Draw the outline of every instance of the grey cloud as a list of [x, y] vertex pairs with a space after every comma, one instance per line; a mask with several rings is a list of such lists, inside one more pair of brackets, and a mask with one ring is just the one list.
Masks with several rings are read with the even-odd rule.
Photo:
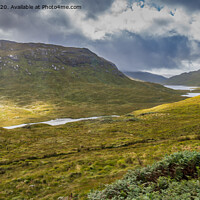
[[171, 69], [180, 68], [182, 59], [196, 59], [199, 55], [191, 56], [191, 50], [188, 44], [188, 39], [184, 37], [178, 36], [171, 37], [165, 38], [143, 38], [138, 35], [134, 35], [129, 33], [125, 33], [119, 38], [116, 37], [111, 40], [107, 41], [98, 41], [92, 46], [94, 46], [93, 50], [97, 52], [102, 56], [109, 59], [117, 65], [119, 69], [124, 70], [136, 71], [141, 70], [149, 70], [153, 68], [167, 68]]
[[165, 19], [155, 19], [154, 22], [154, 24], [160, 26], [164, 27], [169, 25], [172, 21], [172, 20], [167, 19], [169, 20]]
[[[53, 35], [60, 37], [61, 33], [63, 35], [62, 37], [64, 38], [64, 35], [67, 35], [67, 30], [71, 30], [71, 22], [61, 13], [54, 15], [50, 17], [46, 20], [42, 20], [40, 16], [41, 15], [30, 13], [25, 17], [14, 14], [16, 13], [9, 14], [11, 13], [5, 13], [4, 15], [0, 16], [0, 28], [5, 32], [12, 33], [12, 38], [9, 40], [16, 40], [22, 42], [51, 42], [50, 37]], [[63, 26], [65, 30], [66, 28], [66, 32], [62, 32]]]
[[[72, 29], [71, 21], [66, 16], [64, 12], [60, 12], [56, 10], [52, 10], [48, 11], [51, 12], [49, 16], [43, 18], [40, 12], [32, 10], [1, 10], [0, 15], [0, 29], [4, 31], [9, 33], [9, 32], [13, 34], [13, 38], [11, 40], [23, 41], [28, 42], [50, 42], [49, 38], [57, 34], [59, 37], [61, 34], [65, 34], [60, 30], [66, 29], [65, 35], [66, 34], [67, 36], [68, 31]], [[33, 6], [33, 2], [36, 6], [40, 1], [41, 4], [41, 1], [37, 0], [35, 1], [18, 1], [15, 5], [27, 4], [31, 3]], [[48, 2], [49, 4], [54, 1], [43, 1], [42, 3]], [[14, 3], [8, 0], [6, 5], [9, 5], [9, 3]]]
[[87, 11], [87, 17], [90, 18], [94, 18], [94, 19], [100, 14], [104, 12], [108, 9], [109, 9], [112, 4], [115, 1], [113, 0], [94, 0], [96, 1], [92, 0], [78, 0], [80, 1], [76, 1], [79, 2], [81, 6], [82, 4], [82, 9]]
[[200, 10], [200, 1], [198, 0], [164, 0], [166, 1], [160, 0], [150, 0], [154, 3], [158, 3], [164, 6], [165, 5], [174, 6], [176, 9], [176, 7], [178, 8], [179, 6], [183, 7], [187, 10], [191, 12], [198, 11]]

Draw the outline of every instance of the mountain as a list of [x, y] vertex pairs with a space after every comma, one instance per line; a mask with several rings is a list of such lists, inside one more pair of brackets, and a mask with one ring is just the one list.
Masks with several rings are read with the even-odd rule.
[[163, 76], [150, 73], [146, 72], [139, 72], [141, 71], [136, 72], [124, 71], [123, 73], [132, 78], [138, 80], [147, 81], [145, 82], [159, 83], [161, 84], [167, 80], [167, 78]]
[[126, 113], [136, 109], [149, 107], [163, 103], [184, 99], [176, 92], [157, 84], [140, 82], [131, 80], [118, 70], [114, 64], [98, 56], [86, 48], [81, 48], [65, 47], [56, 45], [36, 43], [19, 43], [0, 40], [0, 102], [1, 104], [0, 111], [5, 114], [0, 116], [1, 125], [13, 125], [17, 124], [64, 117], [70, 117], [75, 118], [101, 115], [120, 114]]
[[194, 71], [186, 73], [183, 73], [179, 75], [174, 76], [170, 78], [165, 81], [165, 84], [172, 85], [178, 85], [195, 86], [200, 86], [200, 70], [196, 71]]

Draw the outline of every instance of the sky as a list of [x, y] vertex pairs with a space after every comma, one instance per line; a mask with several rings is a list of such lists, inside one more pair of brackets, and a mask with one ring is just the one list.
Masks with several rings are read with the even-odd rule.
[[[168, 77], [185, 72], [200, 70], [200, 1], [196, 0], [19, 0], [15, 1], [11, 0], [0, 0], [0, 5], [5, 5], [8, 9], [0, 9], [0, 40], [9, 40], [19, 42], [38, 42], [62, 45], [62, 46], [81, 47], [88, 48], [99, 56], [104, 58], [116, 64], [119, 70], [124, 71], [145, 71], [163, 75]], [[57, 5], [74, 6], [81, 6], [81, 9], [42, 9], [42, 5], [57, 6]], [[12, 4], [13, 6], [28, 5], [34, 6], [34, 9], [11, 9]], [[40, 5], [40, 9], [35, 9], [36, 5]]]

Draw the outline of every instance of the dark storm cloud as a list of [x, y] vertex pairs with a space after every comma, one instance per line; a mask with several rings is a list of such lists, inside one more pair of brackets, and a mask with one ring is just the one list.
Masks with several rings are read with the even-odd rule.
[[[0, 39], [6, 39], [19, 42], [40, 42], [49, 43], [67, 46], [71, 46], [82, 47], [86, 46], [88, 40], [80, 31], [73, 27], [73, 21], [68, 18], [65, 12], [61, 12], [58, 10], [47, 10], [48, 17], [43, 16], [40, 11], [42, 10], [38, 10], [32, 9], [34, 10], [1, 10], [0, 15], [0, 30], [2, 30], [6, 33], [12, 32], [12, 38], [7, 38], [6, 36]], [[15, 3], [10, 0], [6, 0], [3, 2], [7, 5], [30, 5], [28, 4], [35, 5], [41, 5], [45, 4], [49, 5], [54, 4], [52, 5], [60, 4], [71, 5], [70, 0], [66, 1], [44, 0], [43, 1], [39, 0], [30, 1], [20, 0]]]
[[162, 27], [166, 27], [166, 26], [170, 25], [170, 24], [172, 20], [166, 19], [154, 19], [154, 24]]
[[84, 11], [85, 9], [87, 12], [87, 17], [90, 18], [95, 18], [100, 14], [104, 12], [108, 9], [109, 9], [111, 5], [114, 1], [115, 0], [94, 0], [96, 1], [92, 0], [78, 0], [74, 2], [79, 2], [80, 6], [81, 4]]
[[[77, 29], [73, 27], [73, 22], [65, 13], [58, 10], [50, 10], [46, 11], [51, 15], [46, 18], [40, 15], [42, 9], [28, 9], [30, 10], [22, 9], [10, 9], [6, 10], [0, 10], [0, 29], [4, 31], [15, 31], [15, 34], [12, 40], [16, 40], [20, 41], [25, 40], [25, 42], [31, 41], [52, 42], [52, 38], [56, 39], [57, 42], [62, 41], [69, 38], [69, 32], [72, 33], [70, 37], [72, 41], [78, 40], [80, 42], [76, 44], [73, 44], [77, 46], [84, 37]], [[20, 0], [16, 1], [10, 0], [0, 0], [1, 4], [9, 7], [12, 5], [34, 5], [32, 6], [41, 5], [82, 5], [80, 12], [86, 12], [86, 19], [89, 18], [94, 18], [107, 10], [111, 5], [114, 0], [95, 0], [97, 1], [89, 0], [28, 0]], [[66, 29], [66, 33], [60, 32], [65, 29]], [[56, 38], [56, 33], [57, 34], [60, 39]], [[28, 39], [28, 35], [30, 35], [30, 39]], [[71, 12], [69, 10], [65, 12]]]
[[161, 0], [152, 0], [153, 4], [154, 3], [156, 2], [161, 4], [164, 5], [168, 5], [176, 7], [174, 8], [182, 6], [183, 7], [187, 10], [191, 11], [192, 12], [200, 10], [200, 1], [198, 0], [163, 0], [165, 1]]
[[[0, 15], [0, 29], [4, 31], [5, 35], [10, 32], [14, 33], [11, 40], [15, 40], [21, 42], [50, 42], [50, 37], [57, 37], [64, 38], [63, 32], [61, 30], [67, 27], [67, 31], [71, 29], [71, 19], [67, 18], [64, 12], [59, 12], [59, 10], [50, 10], [48, 17], [45, 18], [40, 11], [35, 9], [31, 10], [15, 9], [17, 10], [8, 9], [10, 10], [1, 10]], [[27, 1], [23, 0], [15, 2], [8, 0], [1, 3], [7, 5], [27, 5], [31, 4], [32, 5], [36, 5], [40, 4], [40, 5], [48, 3], [48, 5], [52, 3], [55, 4], [55, 1], [47, 0], [40, 1], [40, 0], [31, 1]], [[3, 39], [9, 39], [7, 38], [0, 38]]]
[[192, 58], [190, 53], [191, 49], [188, 45], [188, 39], [184, 37], [178, 36], [171, 37], [165, 38], [143, 38], [138, 35], [134, 35], [129, 33], [124, 34], [120, 37], [116, 37], [111, 40], [107, 41], [96, 41], [93, 46], [95, 46], [94, 50], [104, 57], [111, 60], [117, 65], [120, 70], [136, 71], [141, 70], [149, 70], [157, 68], [159, 71], [159, 68], [170, 68], [168, 69], [180, 68], [180, 63], [182, 59], [196, 59], [197, 55]]
[[[42, 9], [28, 9], [30, 10], [22, 9], [9, 9], [7, 10], [1, 10], [0, 15], [0, 29], [8, 30], [10, 29], [23, 30], [24, 34], [27, 30], [28, 33], [35, 25], [35, 28], [38, 28], [37, 31], [39, 33], [43, 31], [46, 32], [45, 29], [49, 30], [49, 26], [52, 25], [52, 31], [54, 31], [54, 24], [58, 28], [66, 27], [69, 31], [71, 28], [71, 22], [63, 12], [59, 12], [59, 10], [53, 11], [51, 10], [47, 11], [51, 13], [51, 17], [48, 17], [48, 19], [39, 19], [38, 14]], [[89, 0], [56, 0], [58, 1], [52, 0], [20, 0], [16, 1], [10, 0], [1, 0], [1, 4], [9, 7], [12, 5], [34, 5], [32, 6], [41, 5], [82, 5], [82, 10], [86, 12], [88, 18], [95, 18], [99, 14], [107, 10], [110, 6], [114, 0], [95, 0], [97, 1]]]
[[[3, 29], [14, 29], [16, 28], [25, 32], [28, 31], [27, 28], [31, 27], [34, 25], [46, 24], [46, 25], [50, 24], [52, 25], [56, 24], [56, 26], [68, 26], [70, 29], [70, 23], [71, 23], [69, 19], [68, 20], [64, 14], [65, 13], [59, 12], [55, 13], [55, 15], [50, 16], [46, 21], [42, 20], [41, 21], [39, 17], [37, 14], [29, 12], [27, 15], [28, 16], [19, 15], [15, 12], [11, 12], [3, 11], [0, 14], [0, 28]], [[46, 27], [42, 27], [40, 28], [44, 28]], [[20, 28], [25, 28], [23, 29]], [[38, 29], [37, 31], [39, 31]]]

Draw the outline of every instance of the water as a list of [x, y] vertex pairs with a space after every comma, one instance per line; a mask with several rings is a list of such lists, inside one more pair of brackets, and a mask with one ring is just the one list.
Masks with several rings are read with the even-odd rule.
[[199, 96], [200, 94], [200, 93], [188, 93], [184, 95], [181, 95], [187, 97], [192, 97]]
[[195, 86], [191, 86], [177, 85], [164, 85], [165, 87], [176, 90], [190, 90], [191, 91], [196, 89], [199, 88]]
[[[41, 124], [46, 124], [54, 126], [66, 124], [67, 123], [80, 121], [94, 119], [102, 118], [103, 116], [96, 117], [95, 115], [95, 117], [83, 118], [76, 119], [68, 118], [57, 119], [43, 122], [32, 123], [16, 125], [12, 126], [4, 127], [3, 128], [7, 129], [11, 129], [23, 127], [28, 125]], [[199, 87], [192, 86], [176, 85], [164, 85], [165, 87], [176, 90], [187, 90], [192, 91]], [[200, 93], [188, 93], [184, 95], [181, 96], [190, 97], [194, 97], [200, 95]], [[118, 117], [117, 115], [113, 115], [109, 117]]]
[[[46, 124], [54, 126], [61, 125], [72, 122], [82, 121], [87, 120], [96, 119], [103, 118], [103, 116], [97, 116], [99, 117], [94, 116], [96, 117], [80, 118], [76, 119], [68, 118], [64, 118], [58, 119], [42, 122], [33, 123], [23, 124], [11, 126], [4, 127], [2, 128], [9, 129], [13, 129], [23, 127], [28, 125], [41, 124]], [[105, 116], [108, 117], [119, 117], [116, 115], [112, 115], [110, 116]]]
[[[200, 87], [192, 86], [177, 85], [164, 85], [165, 87], [176, 90], [187, 90], [192, 91]], [[199, 96], [200, 94], [200, 93], [188, 93], [184, 95], [180, 95], [183, 96], [188, 97], [192, 97]]]

